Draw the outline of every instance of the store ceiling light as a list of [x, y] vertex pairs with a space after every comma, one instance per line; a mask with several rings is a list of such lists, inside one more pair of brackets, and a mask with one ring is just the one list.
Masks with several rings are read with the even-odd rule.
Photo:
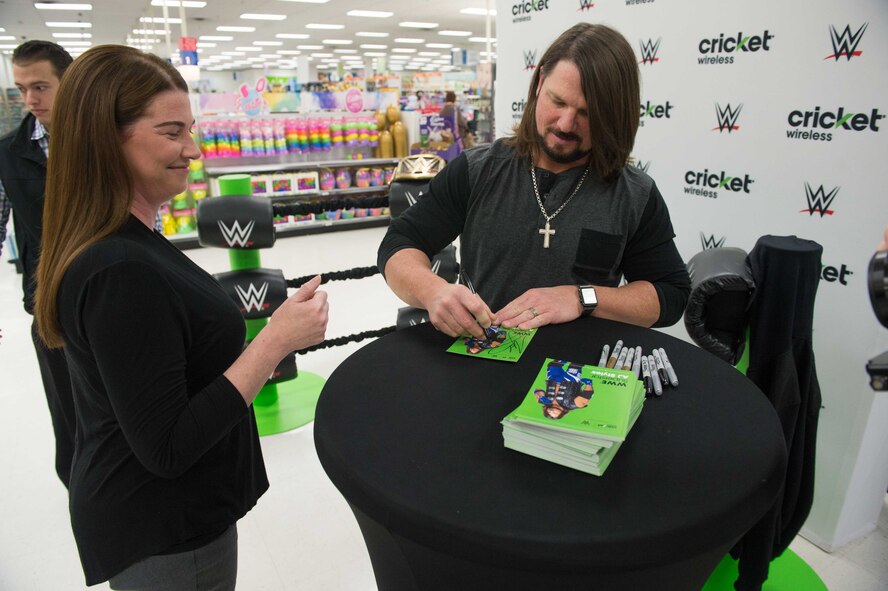
[[218, 26], [215, 30], [222, 32], [255, 32], [256, 28], [247, 26]]
[[411, 48], [394, 48], [390, 51], [400, 53], [414, 53], [418, 50]]
[[395, 14], [392, 12], [381, 11], [359, 10], [351, 10], [346, 13], [347, 16], [357, 17], [372, 18], [389, 18]]
[[253, 45], [259, 46], [278, 47], [283, 45], [283, 42], [277, 41], [253, 41]]
[[473, 34], [469, 31], [447, 30], [437, 31], [438, 35], [447, 36], [468, 37]]
[[200, 41], [195, 45], [199, 48], [213, 48], [217, 47], [217, 43], [207, 42], [200, 42]]
[[365, 49], [385, 49], [389, 46], [382, 44], [362, 44], [361, 43], [360, 48]]
[[386, 53], [382, 52], [366, 52], [362, 55], [370, 57], [383, 57], [387, 55]]
[[350, 49], [340, 48], [338, 49], [333, 49], [334, 53], [349, 54], [353, 54], [357, 53], [358, 50], [354, 49]]
[[394, 38], [394, 42], [398, 43], [407, 44], [422, 44], [426, 41], [424, 39], [414, 38]]
[[389, 33], [379, 32], [356, 32], [355, 35], [361, 37], [385, 38], [389, 36]]
[[92, 41], [65, 41], [58, 44], [64, 47], [88, 47], [92, 46]]
[[441, 43], [429, 43], [424, 46], [428, 48], [433, 48], [448, 49], [453, 48], [453, 44]]
[[245, 52], [241, 51], [223, 51], [220, 55], [227, 56], [245, 56], [246, 54]]
[[[85, 39], [92, 39], [92, 33], [54, 33], [51, 35], [55, 38]], [[15, 37], [8, 37], [9, 40], [15, 39]], [[0, 39], [4, 39], [2, 36]]]
[[486, 16], [489, 14], [491, 16], [496, 16], [497, 12], [496, 9], [492, 9], [488, 10], [484, 8], [465, 8], [458, 11], [463, 14]]
[[11, 41], [16, 40], [16, 37], [11, 35], [0, 35], [0, 41]]
[[321, 42], [328, 45], [349, 45], [353, 43], [352, 40], [338, 39], [325, 39]]
[[478, 37], [470, 37], [469, 40], [470, 42], [487, 43], [488, 41], [491, 43], [496, 43], [496, 38]]
[[431, 58], [427, 57], [414, 57], [413, 61], [422, 63], [427, 62], [432, 62]]
[[319, 50], [323, 49], [323, 45], [297, 45], [297, 48], [303, 50]]
[[336, 24], [309, 23], [305, 25], [305, 28], [310, 29], [336, 30], [344, 29], [345, 27], [344, 25]]
[[262, 47], [244, 46], [238, 46], [234, 49], [238, 51], [249, 52], [262, 51]]
[[247, 20], [254, 20], [277, 21], [281, 21], [285, 20], [288, 16], [281, 14], [257, 13], [244, 13], [240, 15], [240, 19]]
[[322, 52], [318, 53], [312, 53], [311, 56], [317, 58], [331, 58], [335, 55], [331, 53], [327, 53]]
[[275, 35], [276, 38], [285, 39], [307, 39], [311, 36], [307, 34], [296, 33], [280, 33]]
[[224, 36], [206, 35], [202, 35], [197, 38], [201, 41], [231, 41], [235, 38], [232, 36]]
[[173, 18], [151, 17], [141, 17], [138, 21], [143, 23], [166, 24], [181, 24], [181, 18]]
[[399, 23], [399, 26], [407, 28], [431, 29], [439, 27], [438, 23], [424, 22], [417, 22], [407, 21]]
[[280, 55], [301, 55], [302, 52], [297, 50], [278, 50], [276, 53]]
[[152, 0], [150, 5], [160, 7], [164, 6], [179, 8], [177, 7], [190, 8], [201, 8], [205, 7], [207, 3], [205, 1], [195, 0]]
[[[45, 22], [46, 26], [52, 28], [91, 28], [92, 24], [88, 22]], [[1, 27], [0, 31], [4, 31]]]
[[84, 3], [68, 3], [46, 2], [35, 2], [34, 5], [37, 10], [66, 10], [89, 11], [93, 9], [92, 4]]
[[0, 49], [15, 49], [18, 45], [16, 44], [0, 44]]

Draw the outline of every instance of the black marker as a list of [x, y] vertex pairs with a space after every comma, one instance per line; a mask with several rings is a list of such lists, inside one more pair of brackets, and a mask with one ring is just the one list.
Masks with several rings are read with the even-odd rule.
[[605, 367], [607, 360], [610, 347], [607, 343], [603, 347], [601, 355], [598, 363], [598, 367]]
[[659, 352], [665, 367], [670, 382], [673, 387], [677, 387], [679, 383], [677, 376], [670, 362], [664, 349], [660, 347]]
[[614, 346], [614, 348], [607, 362], [606, 367], [609, 368], [614, 368], [621, 349], [623, 344], [622, 340], [618, 340]]
[[659, 379], [663, 387], [669, 386], [670, 384], [664, 365], [659, 352], [656, 348], [652, 351], [652, 355], [654, 359]]
[[650, 368], [651, 380], [653, 384], [654, 395], [657, 397], [661, 397], [663, 392], [661, 383], [656, 369], [654, 360], [653, 355], [647, 356], [648, 362]]
[[649, 370], [648, 360], [646, 356], [641, 356], [641, 364], [643, 379], [645, 390], [645, 396], [649, 397], [653, 394], [651, 374]]

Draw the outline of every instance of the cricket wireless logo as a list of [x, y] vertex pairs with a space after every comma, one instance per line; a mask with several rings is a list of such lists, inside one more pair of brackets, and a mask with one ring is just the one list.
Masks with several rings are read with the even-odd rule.
[[526, 104], [526, 99], [520, 99], [522, 100], [512, 102], [511, 105], [512, 119], [519, 122], [523, 115]]
[[524, 51], [523, 55], [525, 67], [524, 68], [525, 71], [532, 70], [536, 68], [536, 51]]
[[661, 41], [661, 38], [654, 43], [651, 38], [646, 41], [640, 40], [639, 42], [642, 59], [639, 63], [643, 65], [646, 64], [652, 64], [659, 61], [657, 55]]
[[836, 30], [834, 26], [830, 25], [830, 33], [833, 50], [833, 54], [823, 58], [824, 60], [833, 59], [837, 61], [844, 56], [846, 61], [850, 61], [852, 57], [859, 57], [863, 53], [857, 47], [869, 23], [864, 23], [856, 32], [852, 34], [850, 29], [850, 25], [846, 25], [845, 29], [840, 33]]
[[841, 267], [825, 266], [821, 265], [821, 272], [820, 279], [824, 280], [830, 283], [837, 281], [842, 285], [847, 286], [848, 284], [847, 277], [854, 273], [849, 270], [846, 264], [841, 264]]
[[723, 32], [716, 38], [706, 38], [700, 41], [698, 46], [699, 52], [703, 56], [698, 58], [698, 64], [702, 65], [709, 64], [734, 64], [735, 54], [752, 53], [763, 51], [770, 51], [769, 42], [775, 36], [766, 30], [760, 35], [744, 35], [741, 31], [735, 35], [726, 37]]
[[709, 189], [723, 190], [732, 193], [750, 193], [750, 185], [755, 181], [747, 174], [740, 176], [728, 176], [725, 171], [717, 173], [704, 168], [704, 172], [687, 171], [685, 175], [685, 181], [687, 185], [684, 190], [686, 194], [697, 195], [716, 199], [719, 195], [718, 191]]
[[231, 227], [226, 226], [220, 219], [217, 223], [224, 239], [230, 248], [237, 246], [244, 248], [252, 244], [249, 240], [255, 224], [253, 219], [242, 229], [238, 220], [235, 220]]
[[520, 2], [512, 6], [513, 23], [517, 23], [521, 22], [530, 21], [533, 13], [549, 9], [549, 0], [529, 0], [524, 2]]
[[[834, 138], [832, 131], [840, 129], [850, 131], [860, 132], [868, 130], [879, 133], [879, 121], [886, 116], [879, 113], [878, 108], [874, 108], [869, 112], [846, 112], [845, 107], [840, 107], [834, 111], [823, 109], [817, 105], [812, 111], [793, 110], [788, 116], [788, 123], [791, 128], [786, 131], [787, 138], [826, 141], [830, 141]], [[827, 132], [817, 131], [818, 130], [828, 130]]]
[[268, 283], [264, 282], [261, 287], [257, 289], [251, 282], [246, 290], [239, 285], [235, 285], [235, 290], [243, 307], [243, 311], [249, 313], [252, 309], [258, 312], [270, 306], [264, 302], [268, 289]]
[[702, 249], [705, 250], [722, 247], [725, 243], [726, 237], [722, 237], [717, 239], [714, 235], [707, 236], [702, 232], [700, 232], [700, 237]]
[[720, 133], [726, 131], [730, 133], [734, 131], [738, 131], [740, 128], [737, 122], [740, 113], [743, 107], [742, 103], [736, 108], [732, 108], [730, 104], [728, 104], [723, 108], [716, 102], [716, 110], [718, 126], [712, 129], [713, 131], [718, 130]]
[[589, 10], [595, 6], [595, 4], [589, 0], [579, 0], [579, 7], [576, 11], [580, 12]]
[[834, 211], [829, 209], [838, 192], [841, 187], [836, 187], [827, 192], [821, 184], [815, 191], [806, 181], [805, 186], [805, 191], [808, 205], [807, 209], [800, 210], [801, 213], [808, 213], [811, 217], [817, 212], [822, 219], [825, 215], [833, 215]]
[[674, 105], [673, 105], [668, 101], [664, 104], [658, 104], [648, 101], [645, 103], [640, 105], [640, 117], [639, 126], [644, 126], [647, 119], [654, 119], [671, 118], [671, 111]]

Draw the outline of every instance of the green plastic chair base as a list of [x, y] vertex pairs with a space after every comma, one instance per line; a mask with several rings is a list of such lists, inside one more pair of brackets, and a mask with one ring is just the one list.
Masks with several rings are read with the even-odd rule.
[[277, 399], [269, 404], [264, 404], [259, 396], [254, 403], [254, 408], [257, 425], [260, 436], [266, 436], [284, 432], [298, 428], [314, 420], [316, 404], [326, 380], [318, 375], [300, 370], [296, 379], [277, 384]]
[[[816, 573], [805, 561], [792, 551], [788, 549], [780, 556], [770, 563], [768, 580], [762, 585], [762, 591], [828, 591], [827, 587]], [[738, 575], [737, 561], [728, 555], [723, 558], [701, 591], [734, 591], [734, 583]]]

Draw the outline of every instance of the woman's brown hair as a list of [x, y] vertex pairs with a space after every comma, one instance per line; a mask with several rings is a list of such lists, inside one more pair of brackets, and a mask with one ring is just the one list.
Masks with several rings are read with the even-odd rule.
[[548, 48], [539, 62], [531, 80], [522, 118], [515, 128], [515, 135], [506, 140], [521, 157], [531, 157], [538, 144], [539, 137], [535, 115], [540, 82], [562, 61], [572, 62], [580, 72], [583, 93], [587, 107], [592, 146], [590, 161], [592, 167], [606, 180], [614, 179], [629, 160], [640, 118], [640, 87], [638, 67], [635, 55], [630, 45], [619, 32], [601, 24], [579, 23], [561, 34]]
[[52, 116], [53, 126], [48, 162], [40, 258], [36, 278], [35, 313], [40, 337], [50, 347], [64, 346], [64, 337], [58, 320], [57, 297], [62, 278], [73, 260], [89, 246], [118, 230], [128, 219], [133, 199], [133, 179], [121, 146], [130, 127], [143, 116], [155, 95], [170, 90], [188, 91], [187, 85], [173, 65], [158, 57], [126, 46], [102, 45], [88, 50], [75, 60], [65, 73], [54, 101]]

